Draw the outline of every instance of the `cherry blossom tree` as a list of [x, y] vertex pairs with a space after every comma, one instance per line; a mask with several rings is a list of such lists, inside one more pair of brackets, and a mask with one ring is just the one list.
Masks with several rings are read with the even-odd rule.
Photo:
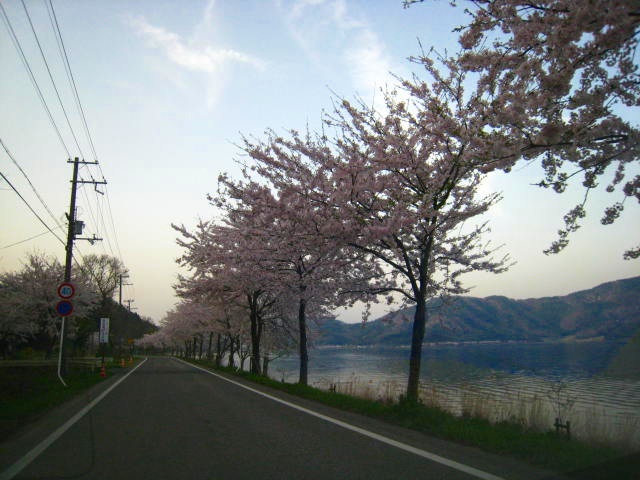
[[454, 65], [444, 63], [445, 76], [431, 63], [426, 66], [431, 83], [416, 79], [403, 81], [402, 90], [386, 93], [383, 113], [360, 103], [342, 102], [327, 123], [338, 129], [333, 156], [325, 148], [318, 152], [318, 158], [331, 173], [333, 186], [330, 198], [340, 213], [342, 227], [340, 231], [349, 246], [386, 266], [395, 281], [395, 286], [389, 289], [416, 306], [412, 333], [407, 398], [414, 401], [418, 398], [421, 355], [427, 317], [427, 300], [436, 297], [445, 298], [467, 292], [460, 280], [462, 274], [473, 271], [503, 272], [507, 267], [507, 257], [493, 259], [495, 250], [481, 240], [487, 229], [486, 223], [470, 224], [474, 218], [487, 212], [500, 198], [496, 193], [481, 197], [478, 192], [488, 157], [486, 144], [482, 139], [486, 136], [483, 110], [477, 106], [483, 101], [477, 93], [464, 94], [465, 74]]
[[0, 275], [0, 354], [4, 357], [10, 355], [12, 351], [28, 341], [37, 332], [37, 325], [27, 316], [21, 315], [21, 304], [22, 296], [13, 285], [15, 280], [11, 274], [5, 274]]
[[[538, 185], [562, 193], [572, 179], [582, 178], [584, 197], [564, 218], [565, 225], [546, 253], [559, 253], [568, 243], [569, 235], [578, 229], [584, 216], [589, 193], [598, 187], [618, 197], [603, 213], [601, 224], [612, 224], [622, 213], [628, 200], [640, 202], [640, 176], [637, 172], [639, 140], [638, 124], [627, 121], [630, 111], [640, 104], [640, 79], [636, 57], [640, 19], [640, 5], [637, 1], [619, 0], [576, 1], [572, 0], [473, 0], [466, 2], [470, 22], [458, 28], [462, 53], [453, 60], [468, 72], [473, 72], [484, 100], [487, 123], [485, 131], [503, 139], [501, 149], [495, 152], [493, 167], [508, 170], [519, 160], [540, 162], [545, 175]], [[640, 246], [625, 251], [625, 259], [639, 258]], [[424, 55], [413, 59], [421, 64], [430, 60]]]
[[185, 358], [190, 358], [194, 350], [193, 345], [193, 340], [196, 333], [194, 330], [194, 324], [191, 319], [181, 314], [178, 308], [174, 307], [167, 312], [165, 316], [161, 321], [161, 330], [164, 336], [170, 343], [176, 351], [180, 352]]
[[[58, 334], [60, 319], [54, 308], [60, 299], [57, 294], [57, 289], [63, 278], [64, 270], [58, 260], [43, 253], [33, 253], [28, 255], [20, 271], [0, 273], [0, 292], [3, 300], [0, 304], [0, 317], [4, 326], [1, 336], [7, 339], [12, 338], [16, 341], [27, 340], [37, 349], [43, 349], [47, 357], [51, 356]], [[73, 299], [74, 309], [73, 317], [81, 317], [87, 314], [95, 304], [95, 295], [81, 277], [72, 279], [76, 285], [76, 294]]]
[[[299, 335], [295, 326], [295, 321], [291, 323], [290, 318], [279, 311], [265, 326], [263, 337], [262, 360], [262, 371], [263, 375], [268, 376], [270, 363], [279, 358], [290, 354], [295, 351], [297, 346], [299, 351]], [[289, 306], [294, 305], [290, 303]]]
[[178, 294], [182, 296], [205, 295], [217, 294], [225, 303], [238, 305], [246, 308], [250, 325], [251, 347], [251, 372], [261, 374], [261, 362], [260, 344], [265, 322], [276, 301], [277, 294], [273, 290], [269, 277], [259, 267], [260, 259], [251, 257], [251, 253], [256, 251], [256, 239], [235, 228], [208, 222], [200, 222], [194, 232], [190, 232], [183, 226], [173, 226], [182, 236], [177, 242], [186, 251], [177, 262], [191, 270], [190, 277], [180, 277], [177, 287]]
[[[215, 317], [214, 309], [207, 302], [188, 300], [179, 303], [174, 307], [175, 315], [180, 317], [182, 325], [187, 329], [191, 331], [191, 336], [193, 339], [193, 347], [191, 350], [192, 357], [202, 359], [204, 351], [205, 336], [209, 336], [209, 351], [210, 349], [212, 336], [219, 330]], [[199, 345], [199, 353], [196, 347]]]
[[158, 329], [157, 331], [143, 335], [143, 336], [135, 341], [136, 346], [143, 349], [144, 351], [153, 350], [159, 351], [165, 354], [167, 347], [171, 347], [172, 341], [169, 337], [168, 339], [166, 332], [162, 329]]
[[[223, 190], [216, 204], [226, 212], [226, 222], [255, 242], [250, 253], [253, 263], [260, 265], [263, 271], [289, 271], [289, 289], [276, 288], [278, 292], [298, 293], [300, 334], [305, 330], [304, 315], [308, 289], [328, 279], [335, 280], [365, 264], [376, 267], [373, 275], [349, 278], [364, 288], [352, 290], [374, 294], [395, 292], [416, 305], [407, 391], [407, 398], [417, 400], [421, 355], [427, 316], [426, 303], [429, 298], [444, 297], [467, 292], [458, 278], [466, 272], [481, 270], [499, 273], [506, 268], [506, 257], [493, 260], [494, 250], [480, 242], [487, 225], [467, 225], [470, 220], [485, 213], [500, 198], [496, 193], [479, 199], [477, 192], [485, 170], [491, 170], [493, 155], [503, 139], [498, 137], [487, 143], [485, 110], [482, 95], [475, 92], [464, 95], [465, 72], [445, 60], [442, 65], [444, 76], [433, 62], [424, 65], [432, 80], [430, 84], [416, 78], [402, 82], [402, 91], [387, 93], [384, 114], [361, 103], [341, 102], [334, 114], [325, 121], [325, 127], [337, 132], [331, 141], [325, 134], [303, 136], [292, 130], [287, 139], [268, 131], [266, 142], [245, 141], [244, 149], [255, 163], [245, 166], [243, 183], [221, 178]], [[342, 268], [333, 259], [343, 260], [354, 261], [354, 269]], [[276, 275], [271, 278], [286, 287], [288, 281]], [[371, 284], [370, 279], [383, 277], [388, 283]], [[345, 282], [333, 286], [334, 292], [344, 289]], [[301, 368], [305, 360], [301, 337]], [[304, 381], [306, 372], [301, 370], [300, 380]], [[341, 256], [346, 249], [353, 256]]]
[[[342, 101], [325, 126], [337, 132], [333, 141], [323, 134], [302, 136], [293, 130], [286, 139], [269, 132], [267, 142], [251, 142], [245, 139], [245, 150], [256, 163], [245, 170], [245, 184], [233, 183], [224, 176], [221, 180], [226, 189], [222, 198], [233, 198], [238, 205], [226, 211], [241, 216], [247, 231], [260, 240], [257, 259], [268, 264], [280, 265], [299, 275], [291, 277], [299, 292], [306, 293], [308, 273], [299, 261], [315, 266], [314, 259], [335, 256], [345, 247], [355, 254], [360, 262], [379, 267], [374, 273], [393, 283], [373, 285], [365, 283], [362, 292], [400, 294], [406, 302], [416, 303], [407, 392], [407, 398], [417, 400], [421, 355], [427, 317], [426, 304], [428, 299], [466, 293], [459, 276], [467, 272], [481, 270], [499, 273], [506, 268], [506, 257], [493, 260], [494, 250], [480, 242], [487, 225], [467, 225], [473, 218], [486, 212], [500, 198], [495, 193], [479, 199], [477, 191], [498, 142], [487, 146], [481, 94], [464, 94], [465, 73], [444, 61], [446, 77], [431, 63], [426, 68], [432, 78], [431, 85], [417, 79], [404, 81], [402, 92], [391, 92], [386, 95], [385, 114], [361, 104]], [[324, 278], [337, 278], [347, 270], [328, 262]], [[251, 180], [251, 174], [257, 175], [263, 183]], [[300, 296], [299, 305], [304, 306], [305, 297]]]
[[[260, 173], [261, 184], [251, 180], [246, 169], [244, 182], [234, 181], [224, 175], [220, 176], [221, 191], [213, 203], [226, 211], [225, 221], [251, 237], [254, 250], [244, 254], [250, 254], [263, 271], [269, 275], [278, 293], [277, 311], [281, 320], [291, 316], [291, 305], [295, 305], [297, 324], [299, 358], [300, 362], [299, 383], [306, 385], [308, 381], [308, 318], [316, 320], [327, 316], [331, 308], [350, 303], [354, 297], [340, 293], [367, 282], [376, 264], [358, 262], [358, 256], [347, 255], [343, 245], [327, 234], [327, 211], [324, 204], [311, 201], [309, 196], [317, 181], [299, 156], [281, 148], [273, 148], [274, 142], [253, 144], [246, 141], [245, 148], [254, 161], [253, 168]], [[302, 168], [305, 175], [299, 175]]]

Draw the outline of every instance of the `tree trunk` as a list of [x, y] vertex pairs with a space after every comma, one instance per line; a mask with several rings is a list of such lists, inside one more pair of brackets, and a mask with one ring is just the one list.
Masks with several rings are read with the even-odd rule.
[[298, 318], [299, 326], [299, 357], [300, 361], [299, 380], [299, 384], [307, 385], [308, 381], [308, 355], [307, 342], [306, 319], [306, 300], [301, 297], [299, 304], [299, 314]]
[[200, 341], [199, 356], [199, 360], [202, 360], [203, 356], [203, 352], [204, 336], [203, 334], [200, 334]]
[[269, 360], [269, 356], [267, 355], [266, 354], [263, 358], [262, 373], [264, 376], [268, 376]]
[[221, 363], [221, 348], [222, 350], [221, 341], [221, 336], [218, 332], [217, 337], [217, 347], [215, 359], [215, 363], [216, 367], [220, 367]]
[[234, 357], [235, 353], [235, 341], [233, 337], [234, 336], [229, 335], [229, 346], [230, 344], [229, 350], [228, 363], [228, 367], [233, 368], [235, 368], [235, 361]]
[[250, 312], [251, 334], [252, 349], [251, 356], [251, 373], [261, 375], [260, 360], [261, 359], [260, 352], [260, 344], [261, 328], [257, 302], [257, 294], [250, 295]]
[[207, 360], [211, 360], [212, 350], [212, 341], [214, 333], [210, 331], [209, 336], [207, 354]]
[[422, 350], [422, 346], [425, 334], [426, 318], [426, 300], [420, 295], [416, 304], [416, 310], [414, 318], [412, 334], [411, 349], [409, 364], [409, 374], [406, 395], [407, 400], [411, 402], [417, 402], [419, 398], [419, 384]]

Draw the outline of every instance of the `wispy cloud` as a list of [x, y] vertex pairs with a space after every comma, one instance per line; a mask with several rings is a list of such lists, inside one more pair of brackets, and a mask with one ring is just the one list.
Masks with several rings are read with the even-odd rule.
[[305, 53], [309, 59], [319, 65], [328, 64], [327, 55], [335, 56], [337, 51], [341, 69], [346, 69], [353, 85], [360, 95], [365, 96], [373, 95], [377, 89], [394, 82], [390, 72], [394, 67], [384, 43], [365, 18], [353, 13], [345, 0], [296, 0], [291, 3], [284, 0], [280, 4], [291, 36]]
[[362, 29], [357, 35], [356, 41], [344, 53], [344, 58], [350, 69], [351, 75], [354, 80], [356, 88], [372, 91], [383, 86], [391, 81], [390, 71], [392, 68], [391, 64], [385, 52], [384, 46], [375, 33], [367, 29]]
[[[267, 65], [264, 61], [251, 55], [229, 48], [220, 48], [209, 44], [197, 45], [185, 39], [179, 35], [164, 28], [150, 24], [144, 17], [140, 16], [128, 17], [128, 22], [135, 32], [144, 39], [150, 47], [157, 49], [173, 64], [187, 71], [204, 74], [207, 78], [207, 102], [210, 107], [214, 105], [229, 77], [229, 66], [233, 64], [242, 64], [258, 70], [264, 70]], [[208, 24], [213, 14], [213, 2], [210, 2], [205, 11], [203, 21]]]

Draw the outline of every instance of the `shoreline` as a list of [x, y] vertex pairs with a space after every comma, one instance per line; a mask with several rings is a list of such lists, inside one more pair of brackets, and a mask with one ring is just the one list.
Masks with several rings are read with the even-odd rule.
[[[424, 342], [422, 345], [427, 347], [448, 346], [487, 345], [519, 345], [568, 344], [599, 343], [614, 343], [625, 344], [634, 337], [627, 338], [607, 339], [601, 336], [581, 339], [568, 337], [550, 339], [534, 340], [483, 340]], [[410, 348], [410, 344], [395, 345], [393, 344], [378, 343], [365, 345], [353, 344], [333, 344], [319, 345], [315, 348], [319, 350], [328, 349], [364, 349], [379, 348], [405, 350]]]

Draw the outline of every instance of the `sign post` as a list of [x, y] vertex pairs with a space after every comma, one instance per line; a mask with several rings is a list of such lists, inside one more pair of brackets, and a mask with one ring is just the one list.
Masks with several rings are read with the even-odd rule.
[[70, 299], [75, 295], [75, 288], [73, 284], [67, 281], [59, 285], [57, 291], [58, 295], [61, 299], [55, 306], [56, 311], [61, 318], [60, 343], [58, 365], [58, 377], [65, 387], [67, 386], [62, 377], [63, 356], [65, 329], [65, 318], [73, 313], [73, 305]]
[[102, 352], [102, 366], [104, 369], [105, 359], [105, 354], [106, 344], [108, 343], [109, 335], [109, 318], [100, 318], [99, 338], [99, 342]]

